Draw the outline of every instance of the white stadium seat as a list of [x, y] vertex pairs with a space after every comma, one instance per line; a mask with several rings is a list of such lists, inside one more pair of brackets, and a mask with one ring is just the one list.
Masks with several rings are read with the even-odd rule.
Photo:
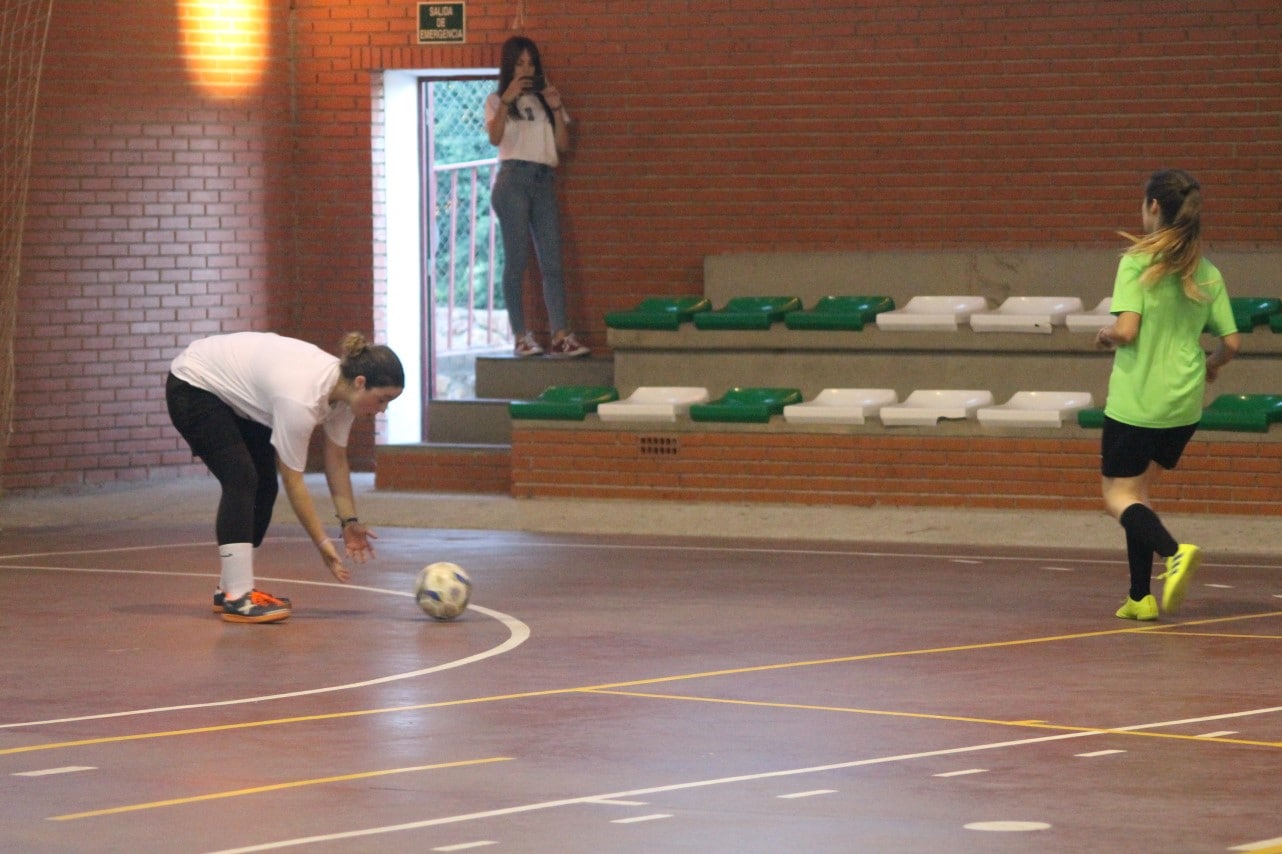
[[1094, 403], [1092, 393], [1083, 392], [1020, 391], [1015, 394], [1004, 404], [981, 408], [977, 411], [976, 416], [982, 425], [992, 427], [1062, 427], [1065, 416], [1084, 408], [1092, 407]]
[[885, 426], [935, 426], [940, 419], [970, 419], [981, 407], [993, 405], [992, 392], [984, 390], [932, 390], [914, 390], [902, 404], [883, 407], [878, 415]]
[[1077, 332], [1096, 332], [1101, 328], [1110, 324], [1114, 318], [1111, 312], [1111, 297], [1105, 297], [1097, 304], [1095, 308], [1088, 312], [1069, 314], [1066, 318], [1065, 322], [1070, 331]]
[[876, 417], [882, 407], [898, 403], [898, 394], [892, 389], [829, 388], [823, 390], [811, 401], [785, 406], [783, 412], [785, 420], [790, 423], [863, 424], [868, 417]]
[[972, 314], [969, 320], [971, 327], [978, 332], [1030, 332], [1044, 334], [1051, 334], [1053, 327], [1065, 325], [1065, 319], [1069, 314], [1083, 312], [1083, 302], [1077, 297], [1009, 297], [995, 310]]
[[965, 324], [973, 313], [988, 310], [988, 303], [984, 297], [968, 295], [952, 296], [913, 296], [902, 308], [877, 314], [876, 323], [879, 330], [920, 331], [955, 331], [960, 324]]
[[686, 413], [692, 404], [708, 402], [710, 396], [707, 387], [659, 387], [638, 387], [626, 399], [600, 404], [597, 408], [597, 415], [601, 421], [656, 421], [675, 422], [678, 416]]

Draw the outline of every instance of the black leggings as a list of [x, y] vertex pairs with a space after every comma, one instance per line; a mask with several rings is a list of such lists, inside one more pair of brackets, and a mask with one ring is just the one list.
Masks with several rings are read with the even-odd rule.
[[197, 457], [201, 458], [221, 485], [222, 493], [216, 517], [216, 535], [218, 544], [249, 542], [255, 547], [261, 545], [271, 521], [274, 505], [279, 491], [275, 448], [270, 444], [271, 428], [239, 416], [221, 399], [170, 374], [166, 382], [166, 399], [171, 420]]

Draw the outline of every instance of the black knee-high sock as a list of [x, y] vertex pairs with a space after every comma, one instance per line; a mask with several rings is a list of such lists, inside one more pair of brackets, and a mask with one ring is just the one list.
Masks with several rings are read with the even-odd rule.
[[1129, 598], [1137, 602], [1151, 594], [1151, 577], [1154, 551], [1134, 533], [1127, 529], [1126, 539], [1130, 579]]
[[1129, 535], [1134, 534], [1136, 538], [1153, 552], [1165, 558], [1174, 555], [1178, 549], [1178, 543], [1166, 529], [1157, 515], [1152, 509], [1142, 503], [1134, 503], [1125, 509], [1118, 519]]

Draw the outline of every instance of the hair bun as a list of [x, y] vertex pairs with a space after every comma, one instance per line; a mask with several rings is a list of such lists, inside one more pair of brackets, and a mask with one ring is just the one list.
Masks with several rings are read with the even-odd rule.
[[349, 332], [344, 336], [341, 347], [344, 357], [349, 358], [359, 355], [367, 350], [369, 345], [364, 336], [359, 332]]

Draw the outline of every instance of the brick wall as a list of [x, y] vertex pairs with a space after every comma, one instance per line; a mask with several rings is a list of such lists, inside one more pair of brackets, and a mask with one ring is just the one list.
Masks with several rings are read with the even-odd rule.
[[422, 491], [448, 493], [508, 494], [510, 490], [511, 453], [507, 447], [427, 447], [404, 446], [389, 449], [380, 455], [375, 480], [375, 489], [393, 491]]
[[278, 10], [262, 22], [267, 43], [264, 87], [234, 101], [197, 94], [189, 69], [177, 47], [183, 27], [179, 3], [116, 1], [54, 3], [40, 93], [17, 316], [15, 424], [2, 481], [7, 488], [66, 486], [167, 477], [202, 471], [168, 422], [162, 388], [170, 359], [191, 339], [216, 332], [285, 327], [291, 280], [288, 95], [286, 19]]
[[[637, 432], [613, 430], [531, 428], [515, 424], [512, 448], [512, 495], [523, 498], [606, 498], [872, 506], [876, 505], [943, 506], [1048, 510], [1101, 510], [1098, 435], [1084, 438], [815, 434], [780, 432]], [[1282, 442], [1264, 440], [1220, 441], [1202, 433], [1191, 443], [1177, 470], [1164, 474], [1153, 493], [1154, 500], [1172, 512], [1282, 515]]]
[[[170, 477], [190, 472], [190, 459], [167, 423], [160, 386], [166, 363], [189, 339], [214, 332], [268, 327], [333, 349], [343, 331], [381, 327], [371, 121], [378, 111], [378, 70], [497, 66], [499, 44], [516, 28], [535, 37], [575, 119], [575, 150], [560, 171], [572, 321], [597, 348], [604, 345], [603, 313], [649, 294], [698, 291], [704, 256], [728, 251], [1113, 245], [1115, 228], [1136, 228], [1139, 184], [1152, 167], [1177, 163], [1198, 172], [1208, 190], [1208, 240], [1225, 246], [1276, 246], [1282, 243], [1281, 14], [1275, 0], [1180, 4], [973, 2], [830, 3], [809, 1], [620, 4], [583, 0], [536, 4], [470, 0], [467, 45], [427, 48], [414, 45], [416, 4], [390, 0], [265, 2], [265, 86], [238, 98], [213, 98], [190, 80], [180, 52], [183, 3], [170, 0], [60, 0], [54, 6], [37, 126], [16, 341], [17, 414], [2, 483], [7, 489]], [[353, 438], [353, 465], [372, 466], [373, 429], [363, 428]]]

